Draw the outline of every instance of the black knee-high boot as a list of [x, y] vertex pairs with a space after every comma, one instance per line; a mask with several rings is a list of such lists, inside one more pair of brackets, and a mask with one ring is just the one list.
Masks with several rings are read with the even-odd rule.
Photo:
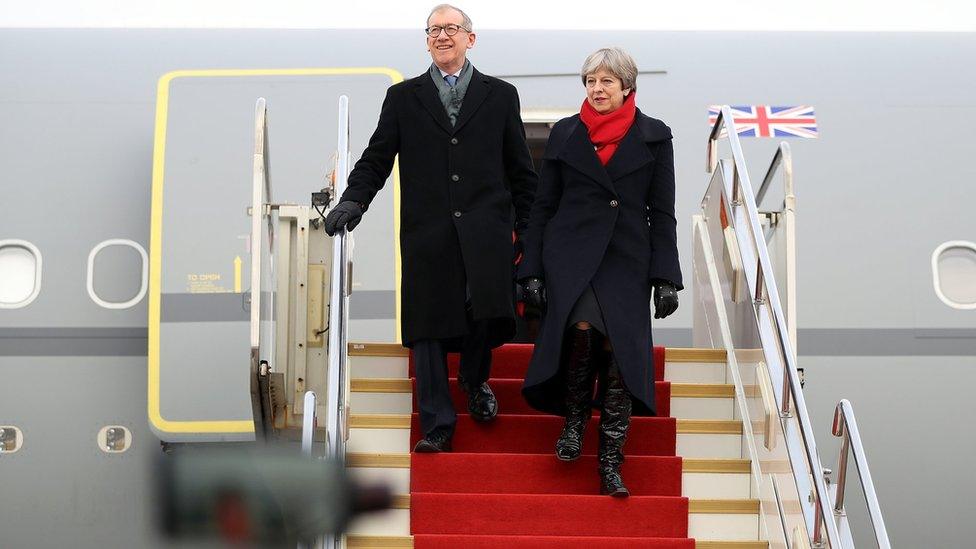
[[620, 474], [620, 467], [624, 459], [623, 450], [629, 428], [632, 406], [631, 398], [625, 386], [613, 353], [607, 352], [606, 372], [602, 372], [601, 382], [605, 381], [603, 392], [603, 408], [600, 416], [598, 461], [601, 480], [601, 494], [610, 495], [614, 497], [628, 497], [629, 493]]
[[581, 455], [583, 433], [591, 415], [591, 404], [593, 393], [593, 384], [595, 371], [593, 358], [595, 353], [594, 328], [583, 330], [573, 327], [570, 331], [570, 345], [566, 369], [566, 421], [561, 434], [556, 443], [556, 455], [560, 460], [569, 461], [577, 459]]

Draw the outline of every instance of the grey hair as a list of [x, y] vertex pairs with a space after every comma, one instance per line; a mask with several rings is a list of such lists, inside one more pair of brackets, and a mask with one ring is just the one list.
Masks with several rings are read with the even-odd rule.
[[466, 30], [471, 31], [473, 30], [473, 25], [469, 16], [462, 10], [450, 4], [439, 4], [432, 9], [429, 14], [426, 21], [428, 26], [431, 17], [436, 13], [447, 10], [453, 10], [462, 15], [462, 25]]
[[619, 47], [600, 48], [588, 56], [584, 62], [581, 71], [581, 78], [585, 87], [587, 75], [593, 74], [602, 68], [611, 73], [621, 80], [623, 89], [630, 89], [636, 92], [636, 82], [638, 71], [635, 61], [629, 54]]

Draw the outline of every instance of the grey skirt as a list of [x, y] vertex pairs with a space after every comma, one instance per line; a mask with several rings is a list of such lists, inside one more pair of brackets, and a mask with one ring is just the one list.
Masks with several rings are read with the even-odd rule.
[[567, 327], [573, 326], [577, 323], [583, 321], [587, 322], [602, 334], [606, 335], [607, 331], [605, 325], [601, 308], [592, 287], [592, 285], [588, 284], [582, 295], [578, 299], [570, 313], [567, 323]]

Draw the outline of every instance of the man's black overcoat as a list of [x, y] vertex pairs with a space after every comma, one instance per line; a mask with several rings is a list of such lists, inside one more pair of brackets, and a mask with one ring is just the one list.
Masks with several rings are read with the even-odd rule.
[[367, 147], [351, 173], [342, 199], [369, 204], [392, 171], [395, 156], [399, 154], [402, 282], [401, 290], [402, 340], [406, 346], [420, 339], [450, 339], [467, 333], [466, 301], [470, 301], [472, 319], [491, 321], [491, 346], [497, 346], [514, 335], [513, 256], [513, 205], [517, 219], [527, 220], [537, 180], [525, 138], [516, 88], [506, 82], [483, 74], [472, 67], [473, 72], [456, 124], [453, 128], [429, 72], [390, 87], [382, 106], [379, 121]]
[[624, 382], [634, 399], [635, 413], [653, 414], [655, 399], [650, 307], [652, 280], [664, 280], [683, 288], [676, 243], [676, 221], [674, 215], [675, 188], [671, 131], [664, 123], [638, 112], [632, 125], [606, 166], [601, 166], [586, 128], [577, 115], [559, 121], [553, 128], [543, 158], [540, 183], [525, 240], [525, 256], [519, 268], [519, 277], [537, 276], [545, 279], [548, 303], [522, 393], [533, 407], [552, 413], [564, 415], [564, 383], [559, 366], [568, 316], [589, 282], [593, 287]]

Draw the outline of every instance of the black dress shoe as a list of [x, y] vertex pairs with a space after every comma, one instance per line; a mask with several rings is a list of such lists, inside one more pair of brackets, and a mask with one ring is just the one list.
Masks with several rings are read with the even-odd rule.
[[471, 417], [475, 420], [481, 422], [487, 422], [492, 420], [497, 416], [498, 410], [498, 405], [497, 400], [487, 382], [482, 383], [472, 390], [467, 384], [461, 381], [461, 387], [468, 395], [468, 410]]
[[416, 444], [414, 448], [414, 452], [419, 453], [431, 453], [448, 452], [452, 451], [452, 435], [446, 431], [438, 429], [427, 435]]

